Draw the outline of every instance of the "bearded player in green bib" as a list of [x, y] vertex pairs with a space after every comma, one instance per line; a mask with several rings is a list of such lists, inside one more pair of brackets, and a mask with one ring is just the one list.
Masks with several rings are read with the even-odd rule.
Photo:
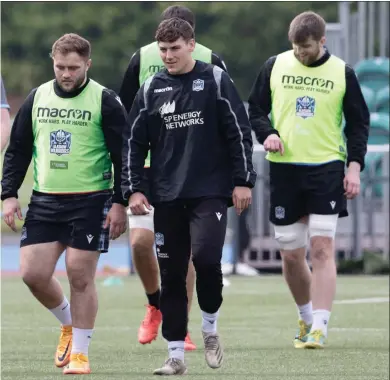
[[[34, 180], [33, 191], [21, 236], [20, 269], [23, 280], [40, 303], [52, 312], [61, 324], [61, 334], [55, 356], [56, 367], [64, 367], [64, 374], [86, 374], [91, 373], [88, 356], [88, 348], [92, 336], [98, 304], [94, 278], [100, 254], [108, 251], [109, 239], [115, 239], [125, 232], [127, 224], [126, 203], [122, 198], [120, 186], [122, 131], [126, 121], [126, 112], [116, 94], [86, 76], [91, 64], [90, 55], [91, 51], [90, 42], [75, 34], [66, 34], [54, 43], [51, 54], [54, 66], [55, 79], [41, 85], [30, 93], [16, 116], [13, 126], [9, 145], [4, 160], [2, 187], [3, 214], [5, 222], [15, 231], [15, 214], [22, 220], [20, 205], [17, 196], [32, 158]], [[57, 262], [64, 250], [66, 250], [66, 266], [70, 287], [70, 304], [66, 298], [59, 282], [53, 275]]]
[[[147, 311], [138, 333], [138, 339], [141, 344], [151, 343], [157, 337], [162, 318], [159, 308], [160, 289], [158, 261], [154, 253], [154, 231], [153, 216], [154, 210], [145, 210], [145, 215], [129, 215], [130, 242], [132, 250], [133, 260], [135, 267], [144, 287], [148, 300]], [[157, 41], [140, 48], [132, 57], [123, 80], [119, 95], [127, 111], [129, 112], [140, 86], [152, 75], [165, 68], [161, 59]], [[192, 55], [194, 59], [213, 64], [227, 72], [224, 62], [211, 50], [197, 42]], [[195, 24], [195, 17], [191, 10], [182, 6], [169, 6], [162, 14], [161, 19], [165, 20], [175, 17], [185, 20], [194, 28]], [[187, 278], [187, 286], [188, 308], [190, 309], [193, 296], [195, 277], [195, 271], [192, 261], [190, 259]], [[197, 348], [188, 334], [185, 341], [185, 350], [189, 351]], [[145, 162], [145, 176], [149, 176], [150, 152]], [[164, 91], [171, 91], [168, 86]]]
[[[295, 348], [323, 348], [327, 335], [329, 322], [336, 286], [336, 270], [334, 242], [338, 218], [347, 216], [346, 200], [358, 196], [360, 188], [360, 173], [364, 168], [364, 160], [367, 148], [369, 125], [369, 113], [353, 69], [340, 59], [329, 53], [325, 47], [325, 21], [318, 15], [312, 12], [306, 12], [299, 15], [290, 23], [289, 37], [294, 49], [270, 58], [263, 66], [253, 87], [249, 100], [250, 121], [258, 139], [268, 153], [266, 158], [270, 161], [270, 195], [271, 199], [270, 220], [274, 225], [275, 237], [280, 247], [283, 265], [283, 273], [297, 306], [299, 314], [299, 329], [294, 341]], [[306, 261], [306, 245], [310, 245], [311, 273]], [[343, 131], [343, 113], [346, 123]], [[271, 121], [267, 118], [271, 112]]]

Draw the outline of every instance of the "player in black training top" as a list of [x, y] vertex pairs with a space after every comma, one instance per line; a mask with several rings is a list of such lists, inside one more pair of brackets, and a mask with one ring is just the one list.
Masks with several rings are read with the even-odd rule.
[[[138, 93], [129, 115], [129, 126], [124, 135], [122, 186], [125, 199], [131, 198], [129, 204], [132, 214], [145, 215], [145, 206], [150, 209], [150, 203], [154, 206], [155, 237], [162, 284], [160, 306], [163, 318], [162, 331], [163, 337], [168, 341], [169, 357], [162, 368], [156, 370], [154, 374], [167, 375], [178, 375], [186, 372], [184, 361], [184, 341], [187, 331], [186, 273], [191, 250], [197, 277], [196, 284], [199, 304], [202, 311], [202, 331], [204, 339], [206, 360], [210, 368], [219, 368], [222, 362], [223, 354], [216, 328], [219, 309], [222, 303], [222, 282], [221, 259], [226, 230], [227, 216], [227, 207], [233, 203], [239, 214], [251, 203], [251, 189], [255, 185], [256, 175], [252, 165], [252, 146], [251, 129], [244, 105], [235, 87], [227, 73], [213, 65], [194, 60], [191, 54], [195, 47], [193, 28], [184, 20], [173, 18], [161, 22], [156, 34], [161, 56], [166, 68], [147, 80]], [[143, 165], [150, 146], [151, 154], [151, 187], [148, 200], [144, 193]]]
[[[160, 278], [157, 258], [154, 251], [154, 209], [145, 215], [133, 215], [128, 209], [129, 219], [129, 237], [133, 262], [137, 273], [143, 285], [148, 300], [145, 316], [138, 330], [138, 341], [142, 344], [151, 343], [157, 337], [162, 319], [160, 308]], [[149, 77], [165, 67], [159, 53], [159, 48], [156, 40], [140, 49], [132, 56], [122, 83], [119, 95], [127, 111], [129, 112], [140, 87]], [[161, 21], [175, 17], [185, 20], [195, 29], [195, 16], [191, 10], [186, 7], [178, 5], [173, 5], [164, 10], [161, 16]], [[207, 47], [197, 43], [193, 57], [202, 61], [214, 64], [226, 71], [226, 66], [217, 54]], [[192, 261], [190, 259], [186, 281], [188, 302], [188, 313], [190, 313], [195, 283], [195, 271]], [[185, 341], [185, 350], [189, 351], [197, 348], [192, 341], [188, 332]], [[149, 178], [149, 154], [144, 169], [145, 178]]]

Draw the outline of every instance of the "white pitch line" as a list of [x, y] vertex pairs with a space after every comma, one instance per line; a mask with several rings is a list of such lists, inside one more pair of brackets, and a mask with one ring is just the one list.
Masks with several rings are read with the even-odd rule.
[[[263, 331], [267, 331], [280, 332], [284, 330], [290, 330], [285, 328], [284, 329], [280, 328], [271, 327], [252, 327], [238, 326], [234, 327], [224, 326], [220, 326], [219, 329], [223, 331], [233, 331], [237, 332], [244, 331], [257, 331], [255, 332]], [[46, 331], [59, 332], [59, 327], [40, 326], [35, 328], [33, 327], [2, 326], [1, 330], [6, 331]], [[334, 327], [329, 329], [330, 331], [339, 332], [367, 332], [367, 333], [388, 331], [388, 329], [382, 328], [342, 328]], [[124, 326], [103, 326], [101, 327], [96, 327], [94, 331], [109, 331], [116, 332], [133, 331], [138, 330], [138, 327]]]
[[380, 303], [389, 303], [389, 297], [375, 297], [371, 298], [364, 298], [345, 300], [336, 300], [335, 299], [334, 304], [361, 304]]

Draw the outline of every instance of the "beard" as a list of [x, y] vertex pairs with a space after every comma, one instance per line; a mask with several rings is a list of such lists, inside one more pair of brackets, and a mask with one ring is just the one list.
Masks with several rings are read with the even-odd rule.
[[71, 80], [65, 81], [61, 79], [57, 79], [57, 82], [61, 89], [66, 92], [72, 92], [80, 87], [84, 81], [86, 77], [86, 73], [83, 73], [85, 74], [73, 80]]
[[308, 66], [309, 66], [318, 60], [321, 50], [319, 46], [314, 53], [307, 54], [303, 57], [302, 57], [295, 52], [294, 53], [294, 54], [298, 61], [300, 61], [303, 65]]

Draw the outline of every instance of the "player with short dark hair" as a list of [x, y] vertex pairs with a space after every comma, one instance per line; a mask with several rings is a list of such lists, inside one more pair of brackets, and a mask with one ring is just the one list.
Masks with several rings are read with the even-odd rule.
[[[161, 314], [159, 308], [160, 289], [158, 263], [153, 249], [154, 243], [153, 208], [147, 215], [129, 215], [130, 242], [132, 250], [133, 262], [144, 287], [148, 300], [147, 311], [138, 333], [138, 341], [143, 344], [150, 343], [157, 337], [161, 319]], [[131, 59], [122, 83], [119, 95], [126, 109], [130, 111], [137, 92], [142, 84], [151, 76], [165, 67], [161, 59], [157, 42], [155, 41], [138, 50]], [[193, 29], [195, 25], [195, 16], [189, 8], [183, 6], [175, 5], [167, 8], [161, 15], [161, 20], [167, 20], [176, 17], [186, 21]], [[226, 71], [226, 66], [217, 54], [203, 45], [197, 43], [193, 54], [196, 59], [219, 66]], [[188, 308], [191, 309], [195, 279], [195, 271], [191, 261], [190, 261], [187, 279], [187, 286]], [[196, 347], [188, 334], [185, 341], [185, 350], [194, 350]], [[150, 154], [148, 154], [145, 164], [145, 178], [149, 176], [150, 168]]]
[[[188, 312], [187, 307], [186, 278], [191, 251], [196, 274], [196, 286], [199, 305], [202, 312], [202, 330], [207, 364], [212, 368], [220, 368], [223, 358], [223, 351], [217, 331], [217, 319], [222, 300], [222, 281], [221, 260], [227, 224], [227, 208], [233, 203], [239, 214], [251, 203], [251, 189], [255, 183], [256, 175], [252, 165], [252, 145], [251, 130], [245, 108], [228, 74], [218, 67], [193, 59], [192, 54], [195, 48], [194, 32], [189, 22], [176, 18], [163, 21], [158, 27], [156, 35], [161, 57], [166, 69], [149, 78], [140, 88], [129, 115], [129, 128], [124, 132], [125, 142], [123, 155], [124, 165], [122, 186], [125, 199], [130, 198], [129, 205], [133, 215], [143, 215], [154, 206], [154, 222], [158, 260], [161, 274], [161, 292], [160, 307], [163, 319], [162, 328], [163, 337], [168, 341], [169, 358], [162, 367], [154, 371], [155, 375], [180, 375], [186, 372], [184, 361], [184, 342], [187, 331]], [[150, 193], [144, 192], [143, 167], [149, 148], [151, 156], [150, 177]]]
[[[274, 224], [275, 238], [280, 246], [283, 265], [283, 273], [299, 310], [299, 328], [293, 344], [297, 348], [320, 348], [324, 347], [336, 285], [336, 269], [334, 243], [338, 218], [347, 216], [347, 199], [354, 199], [360, 192], [360, 173], [364, 168], [364, 160], [367, 148], [369, 125], [369, 112], [353, 69], [339, 58], [331, 54], [325, 47], [325, 20], [315, 12], [304, 12], [296, 17], [291, 23], [288, 35], [293, 49], [268, 59], [261, 69], [249, 98], [249, 117], [258, 140], [268, 152], [266, 157], [270, 162], [270, 180], [271, 198], [270, 221]], [[310, 254], [312, 275], [306, 260], [306, 250], [310, 236]], [[346, 122], [343, 130], [343, 113]], [[267, 117], [271, 112], [271, 120]]]
[[[23, 280], [37, 300], [50, 311], [61, 322], [61, 333], [55, 357], [56, 367], [64, 367], [64, 374], [86, 374], [91, 372], [88, 356], [88, 348], [92, 335], [98, 306], [98, 302], [94, 278], [100, 254], [108, 251], [109, 239], [115, 239], [125, 232], [127, 225], [125, 205], [121, 192], [121, 157], [122, 131], [126, 121], [126, 114], [117, 94], [87, 77], [87, 72], [91, 65], [89, 42], [77, 34], [66, 34], [54, 43], [51, 56], [53, 61], [55, 79], [43, 84], [31, 91], [15, 118], [9, 144], [4, 159], [1, 197], [5, 222], [15, 231], [15, 214], [22, 220], [22, 213], [17, 194], [32, 159], [33, 161], [33, 191], [21, 235], [20, 268]], [[66, 266], [70, 287], [70, 304], [66, 298], [59, 282], [53, 275], [57, 261], [66, 249]]]

